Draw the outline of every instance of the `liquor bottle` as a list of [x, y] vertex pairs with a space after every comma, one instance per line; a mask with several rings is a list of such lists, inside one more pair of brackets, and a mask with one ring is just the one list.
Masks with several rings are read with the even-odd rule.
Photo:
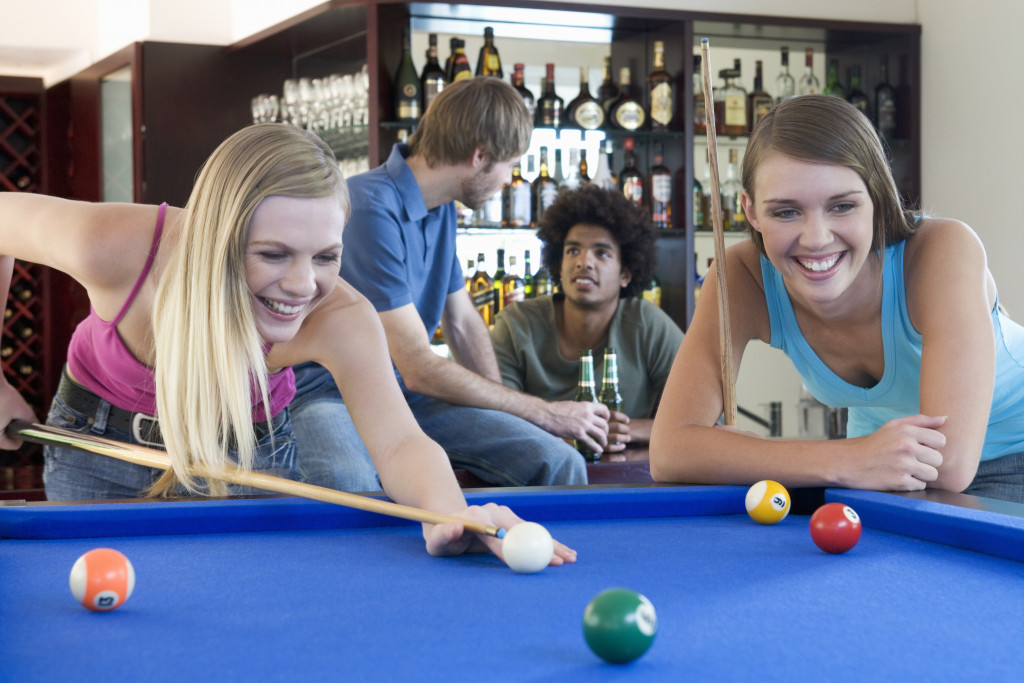
[[605, 121], [605, 112], [599, 101], [590, 94], [587, 67], [580, 67], [580, 92], [568, 105], [566, 111], [566, 125], [586, 130], [595, 130], [601, 128]]
[[648, 203], [654, 228], [665, 229], [673, 228], [672, 213], [672, 176], [668, 167], [664, 165], [663, 150], [661, 142], [656, 145], [653, 157], [653, 164], [649, 170], [648, 176], [649, 180]]
[[646, 288], [642, 291], [641, 296], [659, 308], [661, 308], [662, 296], [662, 290], [660, 281], [656, 275], [652, 274], [652, 279]]
[[543, 94], [537, 104], [535, 116], [535, 127], [560, 128], [563, 124], [564, 100], [555, 93], [554, 63], [546, 63], [546, 77]]
[[647, 77], [648, 108], [651, 131], [664, 131], [669, 129], [673, 118], [674, 106], [673, 78], [665, 68], [664, 61], [664, 41], [654, 41], [654, 53], [652, 70]]
[[534, 287], [534, 279], [531, 267], [531, 257], [530, 250], [525, 250], [524, 257], [524, 273], [523, 277], [524, 283], [524, 298], [534, 298], [535, 294]]
[[619, 176], [618, 186], [626, 197], [640, 205], [644, 205], [644, 178], [636, 165], [634, 149], [634, 139], [630, 137], [624, 140], [624, 166]]
[[517, 62], [514, 66], [514, 70], [512, 78], [512, 85], [523, 98], [529, 112], [531, 119], [535, 116], [536, 106], [536, 102], [533, 93], [524, 86], [524, 64]]
[[701, 55], [694, 55], [693, 60], [693, 71], [692, 78], [694, 97], [693, 107], [694, 117], [693, 125], [695, 134], [706, 134], [707, 130], [706, 109], [703, 86]]
[[539, 174], [532, 184], [531, 190], [532, 194], [531, 198], [532, 218], [530, 225], [539, 225], [542, 217], [547, 208], [554, 202], [558, 194], [558, 183], [548, 174], [547, 147], [540, 147], [540, 167]]
[[803, 95], [810, 94], [815, 94], [820, 92], [820, 85], [819, 81], [813, 72], [813, 61], [814, 51], [812, 47], [805, 48], [805, 71], [799, 82], [799, 94]]
[[437, 50], [437, 34], [431, 33], [429, 37], [429, 45], [426, 55], [426, 63], [420, 77], [421, 112], [425, 112], [430, 103], [443, 88], [445, 83], [444, 78], [444, 72], [438, 61]]
[[612, 79], [611, 72], [611, 60], [610, 56], [604, 56], [603, 80], [598, 89], [597, 97], [606, 114], [606, 124], [610, 125], [610, 121], [607, 117], [612, 105], [619, 95], [619, 89]]
[[473, 276], [475, 272], [475, 262], [472, 258], [467, 261], [467, 266], [464, 272], [465, 288], [467, 292], [472, 292], [472, 286]]
[[861, 70], [859, 65], [855, 65], [850, 68], [850, 74], [849, 78], [850, 84], [850, 91], [846, 99], [852, 104], [860, 110], [870, 119], [871, 115], [870, 105], [868, 97], [861, 89]]
[[756, 125], [770, 110], [774, 105], [774, 101], [770, 94], [765, 91], [763, 85], [763, 68], [761, 60], [756, 60], [755, 65], [755, 74], [753, 91], [748, 96], [747, 116], [751, 131]]
[[564, 168], [564, 173], [559, 185], [568, 190], [575, 190], [580, 186], [579, 165], [579, 149], [575, 147], [570, 147], [568, 161]]
[[[580, 366], [578, 378], [578, 386], [575, 400], [581, 402], [596, 402], [594, 383], [594, 373], [592, 351], [588, 349], [580, 352]], [[598, 461], [601, 455], [596, 453], [580, 440], [574, 440], [574, 445], [586, 461]]]
[[602, 148], [598, 158], [598, 166], [593, 178], [592, 182], [603, 189], [609, 190], [613, 190], [617, 189], [617, 183], [611, 172], [611, 165], [610, 160], [613, 153], [612, 141], [609, 139], [605, 139], [602, 144]]
[[589, 175], [589, 169], [587, 159], [587, 153], [585, 148], [581, 148], [578, 150], [579, 158], [576, 175], [578, 180], [578, 184], [582, 184], [591, 182], [591, 179]]
[[493, 324], [494, 306], [494, 285], [493, 280], [484, 267], [485, 254], [479, 253], [477, 258], [476, 265], [477, 270], [473, 274], [470, 285], [470, 294], [477, 309], [484, 321], [489, 326]]
[[501, 62], [497, 48], [494, 45], [494, 37], [493, 28], [488, 26], [484, 30], [484, 43], [479, 52], [475, 76], [493, 76], [499, 78], [503, 78], [503, 72]]
[[547, 268], [542, 264], [533, 279], [533, 296], [538, 297], [553, 294], [553, 284], [550, 278], [550, 274]]
[[632, 95], [631, 88], [629, 67], [622, 67], [620, 71], [619, 96], [613, 104], [609, 113], [613, 127], [631, 131], [636, 131], [643, 127], [646, 121], [646, 113], [640, 102]]
[[734, 68], [721, 70], [719, 75], [724, 81], [724, 86], [714, 91], [714, 105], [716, 121], [716, 133], [727, 135], [743, 135], [749, 133], [749, 127], [747, 121], [747, 92], [738, 84], [741, 76], [740, 59], [734, 59]]
[[786, 45], [780, 48], [781, 58], [780, 71], [776, 79], [776, 102], [780, 102], [783, 100], [796, 94], [796, 86], [795, 81], [789, 70], [789, 49]]
[[744, 229], [745, 217], [740, 197], [742, 186], [739, 180], [738, 163], [738, 151], [732, 147], [729, 151], [729, 161], [726, 178], [721, 187], [721, 198], [723, 217], [723, 229], [729, 231], [735, 231]]
[[601, 390], [598, 395], [598, 401], [607, 407], [609, 411], [622, 412], [623, 408], [623, 399], [620, 393], [617, 366], [617, 358], [614, 348], [604, 348]]
[[503, 303], [502, 309], [513, 303], [523, 301], [526, 297], [525, 280], [518, 275], [515, 256], [509, 256], [509, 271], [502, 280]]
[[880, 61], [879, 82], [875, 89], [875, 124], [882, 138], [891, 139], [895, 137], [896, 127], [896, 94], [894, 88], [888, 83], [888, 56], [883, 56]]
[[561, 148], [556, 147], [554, 151], [554, 167], [551, 175], [556, 184], [556, 188], [560, 188], [564, 180], [564, 176], [562, 162]]
[[505, 268], [505, 250], [502, 248], [497, 248], [497, 269], [494, 274], [492, 279], [494, 292], [493, 299], [494, 315], [496, 315], [502, 310], [504, 302], [504, 279], [507, 275]]
[[839, 80], [839, 68], [837, 59], [830, 59], [826, 77], [826, 83], [824, 89], [822, 90], [823, 94], [832, 95], [846, 100], [846, 90]]
[[414, 122], [418, 120], [421, 114], [420, 81], [413, 64], [410, 45], [410, 36], [408, 27], [403, 27], [403, 41], [402, 56], [393, 87], [393, 95], [395, 110], [395, 117], [397, 121]]
[[455, 52], [453, 60], [451, 77], [449, 80], [450, 83], [472, 78], [473, 74], [468, 58], [465, 53], [465, 41], [461, 39], [455, 39]]
[[453, 82], [454, 72], [454, 65], [457, 51], [456, 48], [460, 39], [453, 37], [450, 40], [450, 53], [446, 60], [444, 69], [445, 75], [445, 81], [448, 85]]
[[531, 217], [531, 184], [522, 175], [520, 163], [513, 167], [511, 182], [503, 187], [503, 200], [502, 223], [503, 227], [525, 227], [530, 225]]

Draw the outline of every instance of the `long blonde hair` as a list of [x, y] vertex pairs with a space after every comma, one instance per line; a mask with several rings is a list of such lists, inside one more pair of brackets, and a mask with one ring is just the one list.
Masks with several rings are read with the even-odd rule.
[[[157, 286], [152, 313], [155, 353], [154, 371], [157, 409], [163, 441], [173, 467], [154, 484], [149, 493], [168, 495], [179, 483], [191, 493], [203, 492], [190, 468], [195, 465], [217, 468], [229, 464], [227, 449], [235, 444], [240, 468], [251, 469], [256, 449], [252, 417], [254, 391], [270, 419], [266, 346], [257, 331], [246, 274], [245, 256], [251, 218], [263, 199], [270, 196], [314, 198], [336, 195], [347, 217], [349, 210], [348, 191], [332, 150], [315, 135], [285, 124], [257, 124], [241, 130], [222, 142], [205, 163], [181, 217], [178, 235]], [[224, 484], [210, 480], [204, 492], [222, 496]]]

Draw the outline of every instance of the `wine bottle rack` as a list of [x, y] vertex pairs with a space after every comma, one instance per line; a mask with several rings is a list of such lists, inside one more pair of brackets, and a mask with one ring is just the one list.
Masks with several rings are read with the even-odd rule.
[[[43, 346], [41, 334], [42, 306], [39, 296], [41, 275], [39, 266], [17, 262], [14, 268], [0, 338], [0, 364], [7, 380], [29, 403], [40, 417], [45, 414], [48, 397], [44, 395], [42, 368]], [[40, 128], [40, 95], [32, 93], [0, 92], [0, 191], [21, 192], [38, 192], [41, 175]], [[0, 451], [0, 497], [13, 491], [39, 491], [42, 487], [42, 456], [40, 446], [26, 443], [19, 451]]]

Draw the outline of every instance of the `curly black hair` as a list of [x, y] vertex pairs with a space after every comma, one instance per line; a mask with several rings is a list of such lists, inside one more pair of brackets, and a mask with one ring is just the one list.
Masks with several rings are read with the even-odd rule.
[[636, 296], [650, 283], [656, 264], [656, 231], [646, 210], [617, 191], [604, 189], [594, 184], [586, 184], [575, 190], [563, 190], [552, 205], [543, 214], [536, 236], [543, 242], [542, 260], [554, 284], [560, 284], [560, 279], [565, 239], [572, 227], [581, 224], [595, 225], [607, 229], [618, 243], [622, 267], [631, 273], [630, 283], [620, 289], [620, 298]]

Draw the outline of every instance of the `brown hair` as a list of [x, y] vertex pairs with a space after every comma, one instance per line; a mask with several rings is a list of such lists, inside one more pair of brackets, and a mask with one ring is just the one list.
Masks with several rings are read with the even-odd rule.
[[[751, 135], [742, 164], [742, 185], [753, 201], [756, 174], [761, 162], [774, 151], [801, 161], [842, 166], [854, 170], [864, 182], [874, 207], [874, 234], [872, 249], [880, 251], [891, 244], [904, 240], [915, 232], [915, 213], [904, 208], [891, 172], [884, 147], [869, 119], [858, 109], [844, 100], [828, 95], [803, 95], [787, 99], [772, 109], [758, 124]], [[762, 236], [748, 224], [746, 230], [761, 253], [765, 253]]]
[[502, 162], [524, 154], [529, 146], [532, 128], [529, 112], [521, 95], [508, 83], [493, 77], [476, 77], [447, 85], [430, 104], [409, 141], [410, 153], [422, 157], [431, 168], [441, 164], [461, 164], [470, 159], [477, 148], [482, 149], [489, 163]]

